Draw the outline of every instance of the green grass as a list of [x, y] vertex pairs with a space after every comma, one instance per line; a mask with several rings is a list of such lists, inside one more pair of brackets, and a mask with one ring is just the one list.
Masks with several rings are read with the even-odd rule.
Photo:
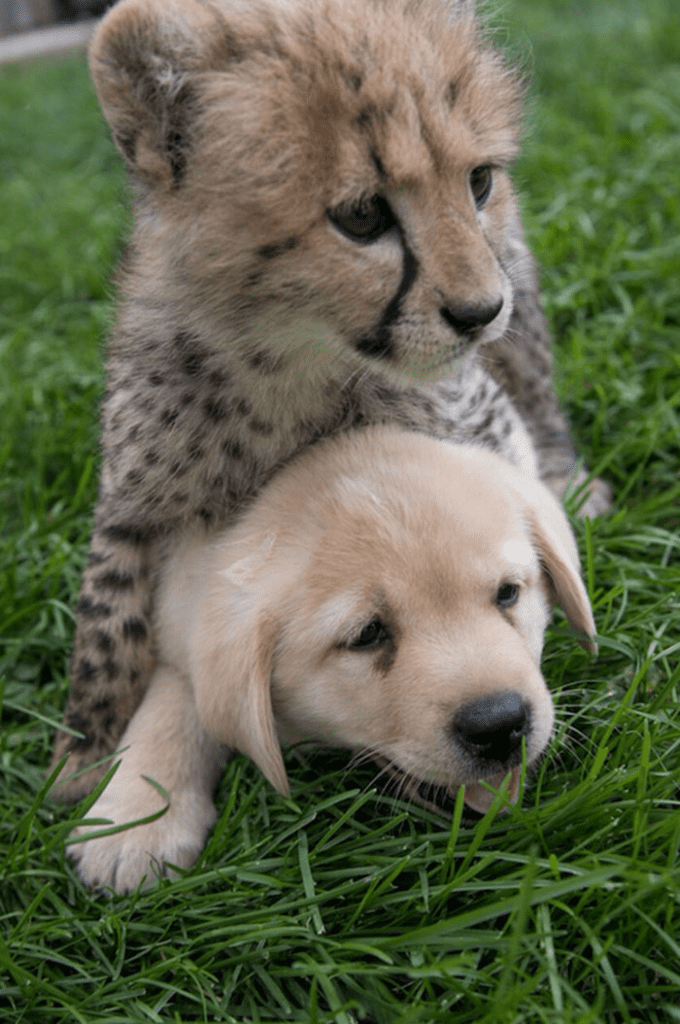
[[494, 809], [472, 830], [372, 790], [370, 769], [346, 771], [344, 759], [328, 754], [291, 766], [292, 798], [283, 801], [241, 757], [230, 763], [219, 790], [220, 817], [198, 866], [181, 879], [131, 897], [107, 898], [84, 891], [63, 852], [63, 839], [84, 809], [65, 809], [44, 793], [52, 727], [65, 703], [74, 604], [96, 490], [97, 410], [102, 388], [101, 343], [110, 315], [108, 283], [124, 228], [124, 175], [101, 122], [82, 59], [0, 72], [0, 672], [4, 681], [0, 760], [0, 1013], [7, 1022], [273, 1021], [489, 1024], [670, 1024], [680, 1020], [680, 800], [680, 537], [680, 14], [674, 0], [581, 4], [552, 0], [516, 0], [503, 8], [507, 37], [534, 71], [527, 148], [517, 170], [530, 238], [542, 264], [546, 304], [556, 335], [559, 387], [584, 457], [613, 484], [617, 504], [609, 516], [576, 525], [601, 637], [599, 660], [592, 661], [555, 625], [548, 637], [543, 668], [557, 700], [558, 727], [550, 754], [527, 783], [522, 807], [498, 818]]

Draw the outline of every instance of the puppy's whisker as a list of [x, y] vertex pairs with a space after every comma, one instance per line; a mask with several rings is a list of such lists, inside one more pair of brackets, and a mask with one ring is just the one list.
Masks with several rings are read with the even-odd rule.
[[379, 746], [373, 746], [371, 747], [365, 747], [353, 752], [348, 764], [348, 768], [357, 768], [362, 766], [369, 761], [374, 761], [382, 755]]

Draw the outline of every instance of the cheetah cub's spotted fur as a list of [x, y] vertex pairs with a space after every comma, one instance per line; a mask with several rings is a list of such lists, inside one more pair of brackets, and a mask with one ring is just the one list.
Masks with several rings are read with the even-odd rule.
[[[396, 421], [411, 430], [487, 446], [562, 491], [574, 466], [574, 449], [552, 388], [550, 351], [531, 258], [525, 244], [507, 167], [518, 150], [521, 91], [516, 77], [486, 43], [467, 0], [121, 0], [101, 22], [90, 51], [92, 75], [110, 130], [136, 185], [136, 226], [119, 274], [120, 305], [109, 348], [102, 430], [103, 467], [90, 555], [79, 600], [66, 727], [55, 739], [54, 764], [68, 752], [61, 779], [111, 753], [143, 695], [156, 660], [150, 619], [159, 568], [197, 520], [211, 531], [226, 524], [293, 455], [323, 436], [375, 422]], [[94, 767], [59, 787], [65, 798], [79, 798], [103, 772]]]

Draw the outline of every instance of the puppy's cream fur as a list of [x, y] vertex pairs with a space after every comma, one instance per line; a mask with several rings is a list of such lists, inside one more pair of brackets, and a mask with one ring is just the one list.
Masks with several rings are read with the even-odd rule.
[[[231, 747], [252, 757], [279, 793], [289, 793], [280, 744], [311, 740], [370, 754], [411, 780], [452, 791], [465, 784], [467, 802], [484, 811], [492, 800], [481, 779], [497, 784], [511, 770], [511, 795], [515, 797], [520, 753], [498, 760], [473, 756], [456, 729], [462, 712], [509, 693], [527, 709], [524, 739], [528, 764], [544, 751], [553, 727], [553, 705], [539, 668], [545, 630], [555, 597], [573, 626], [591, 638], [595, 629], [573, 535], [559, 503], [542, 484], [482, 449], [451, 444], [389, 427], [374, 427], [320, 443], [278, 474], [236, 526], [210, 541], [196, 534], [171, 558], [156, 600], [160, 666], [121, 743], [124, 750], [118, 771], [91, 811], [118, 824], [145, 817], [162, 808], [166, 800], [143, 777], [155, 779], [169, 794], [168, 812], [154, 822], [71, 846], [84, 881], [126, 891], [169, 864], [188, 866], [197, 858], [215, 814], [211, 793]], [[517, 586], [517, 600], [507, 608], [499, 598]]]

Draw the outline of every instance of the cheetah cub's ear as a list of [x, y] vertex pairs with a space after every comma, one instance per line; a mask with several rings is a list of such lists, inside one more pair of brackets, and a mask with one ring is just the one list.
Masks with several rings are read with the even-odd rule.
[[236, 53], [229, 31], [219, 31], [221, 19], [217, 10], [196, 0], [121, 0], [103, 19], [92, 41], [89, 57], [91, 75], [105, 116], [111, 128], [113, 139], [129, 169], [136, 178], [149, 184], [171, 189], [180, 183], [190, 143], [190, 129], [196, 113], [197, 96], [193, 79], [196, 73], [226, 67]]

